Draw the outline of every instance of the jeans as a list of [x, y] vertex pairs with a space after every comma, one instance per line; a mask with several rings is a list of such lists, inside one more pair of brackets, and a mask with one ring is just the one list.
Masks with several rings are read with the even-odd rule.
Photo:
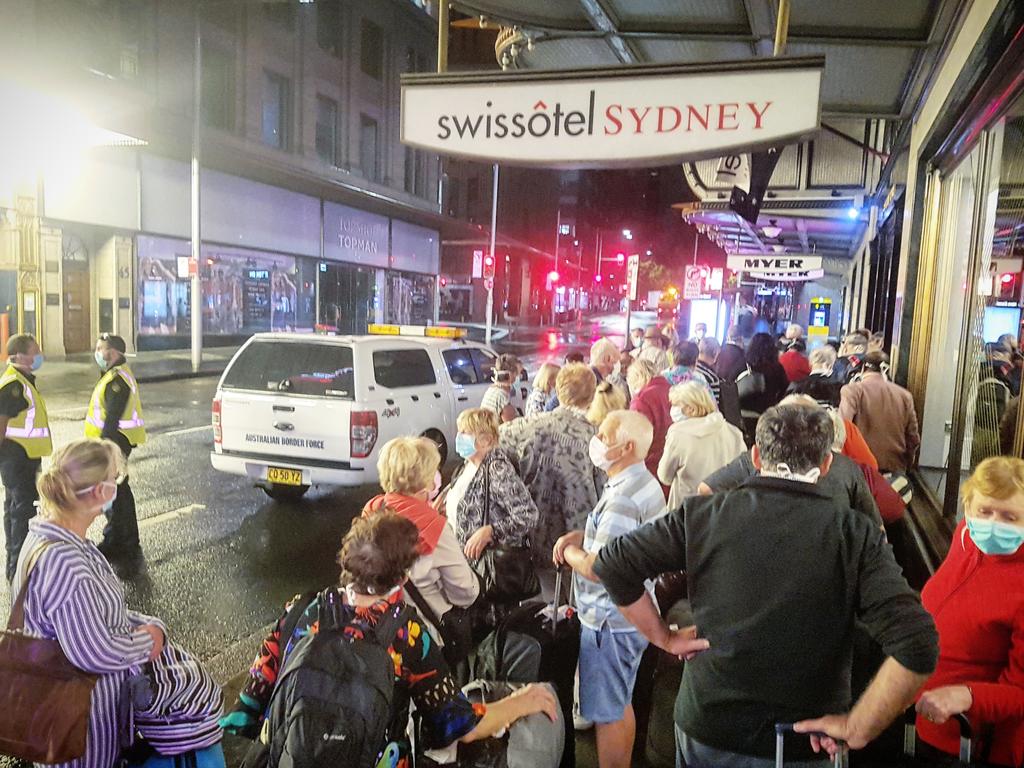
[[6, 577], [9, 583], [16, 573], [21, 547], [27, 535], [29, 521], [37, 512], [35, 504], [38, 499], [36, 480], [42, 462], [38, 459], [29, 459], [24, 449], [12, 440], [5, 440], [0, 446], [0, 475], [5, 491], [3, 520], [6, 549]]

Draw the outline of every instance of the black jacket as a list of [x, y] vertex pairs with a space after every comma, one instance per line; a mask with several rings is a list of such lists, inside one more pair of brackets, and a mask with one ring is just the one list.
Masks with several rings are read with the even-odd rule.
[[727, 343], [722, 348], [716, 361], [716, 371], [721, 379], [729, 381], [734, 381], [739, 374], [746, 368], [746, 362], [745, 353], [742, 347], [731, 343]]
[[[644, 594], [644, 581], [666, 571], [686, 570], [689, 596], [699, 634], [710, 641], [710, 648], [686, 664], [676, 704], [675, 721], [691, 738], [717, 749], [763, 757], [774, 755], [774, 724], [848, 711], [852, 703], [850, 681], [855, 618], [887, 654], [915, 673], [929, 674], [937, 663], [938, 645], [934, 623], [904, 578], [880, 529], [814, 484], [757, 476], [731, 492], [687, 499], [681, 509], [611, 541], [600, 551], [594, 568], [616, 605], [630, 605]], [[812, 757], [807, 738], [787, 740], [787, 756], [800, 761]]]

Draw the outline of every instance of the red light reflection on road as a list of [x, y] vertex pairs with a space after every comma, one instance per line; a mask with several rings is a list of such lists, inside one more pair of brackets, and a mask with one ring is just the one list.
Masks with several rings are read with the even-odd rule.
[[555, 332], [547, 332], [547, 344], [548, 350], [554, 350], [558, 348], [558, 334]]

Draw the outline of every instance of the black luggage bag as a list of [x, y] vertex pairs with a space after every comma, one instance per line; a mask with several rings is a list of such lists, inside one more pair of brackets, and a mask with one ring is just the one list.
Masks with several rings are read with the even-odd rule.
[[580, 646], [580, 623], [578, 618], [570, 609], [566, 617], [559, 619], [562, 571], [556, 573], [555, 596], [553, 604], [531, 601], [512, 611], [503, 622], [505, 630], [532, 637], [540, 644], [541, 656], [538, 676], [540, 681], [551, 683], [555, 688], [563, 714], [566, 731], [566, 740], [560, 768], [575, 768], [575, 737], [573, 717], [574, 681]]

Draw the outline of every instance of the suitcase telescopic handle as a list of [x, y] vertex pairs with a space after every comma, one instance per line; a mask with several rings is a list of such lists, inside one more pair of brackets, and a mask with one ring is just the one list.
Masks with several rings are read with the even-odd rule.
[[[953, 716], [959, 726], [959, 759], [962, 764], [969, 765], [973, 759], [974, 732], [969, 719], [965, 714], [961, 713]], [[904, 718], [904, 755], [911, 757], [916, 755], [916, 722], [917, 712], [913, 706], [906, 710]]]
[[[794, 723], [775, 723], [776, 745], [775, 764], [776, 768], [784, 768], [784, 741], [786, 733], [794, 733], [793, 729]], [[848, 764], [848, 749], [846, 743], [840, 742], [839, 749], [832, 759], [832, 765], [836, 768], [847, 768]], [[806, 734], [801, 734], [806, 736], [815, 735], [821, 737], [827, 737], [827, 734], [819, 732], [814, 732]]]

